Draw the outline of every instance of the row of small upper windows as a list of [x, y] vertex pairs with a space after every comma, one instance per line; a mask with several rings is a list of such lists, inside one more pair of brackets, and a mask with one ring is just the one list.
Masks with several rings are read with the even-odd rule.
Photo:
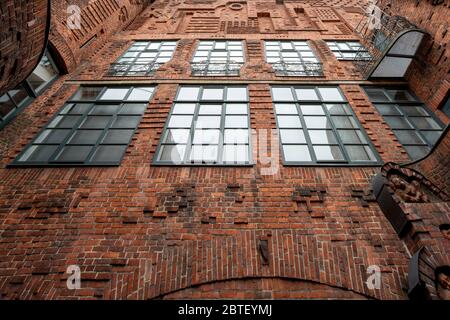
[[[224, 40], [220, 41], [199, 41], [197, 48], [191, 61], [194, 75], [238, 75], [241, 67], [245, 61], [244, 46], [243, 41]], [[315, 76], [322, 74], [320, 62], [307, 41], [265, 41], [265, 62], [272, 64], [276, 72], [281, 75]], [[110, 74], [116, 76], [149, 76], [163, 64], [171, 60], [175, 51], [177, 43], [176, 41], [137, 41], [112, 66]], [[339, 60], [366, 59], [370, 57], [367, 51], [358, 41], [328, 41], [329, 48]]]
[[[81, 87], [76, 93], [14, 161], [14, 166], [77, 165], [119, 165], [155, 91], [155, 87]], [[248, 90], [246, 86], [180, 86], [160, 140], [153, 163], [161, 165], [250, 165], [254, 163], [252, 159], [252, 138]], [[271, 90], [278, 130], [274, 138], [280, 142], [281, 156], [285, 164], [298, 165], [372, 165], [381, 163], [379, 156], [339, 87], [323, 86], [273, 86]], [[366, 88], [367, 93], [412, 158], [420, 157], [430, 150], [442, 131], [442, 124], [414, 97], [407, 90], [376, 88]]]

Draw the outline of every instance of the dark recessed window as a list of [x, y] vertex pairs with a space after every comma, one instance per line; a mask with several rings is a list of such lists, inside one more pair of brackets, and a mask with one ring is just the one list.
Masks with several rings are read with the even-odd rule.
[[172, 59], [177, 43], [176, 41], [137, 41], [112, 65], [109, 71], [109, 75], [114, 76], [151, 76], [163, 64], [168, 62]]
[[125, 152], [154, 92], [154, 87], [81, 87], [77, 92], [53, 118], [17, 158], [13, 161], [13, 166], [30, 165], [44, 166], [49, 165], [119, 165]]
[[238, 76], [241, 68], [244, 63], [244, 54], [242, 41], [200, 41], [191, 63], [192, 71], [193, 76]]
[[326, 41], [327, 44], [332, 52], [333, 52], [337, 59], [342, 60], [366, 60], [371, 59], [371, 55], [369, 53], [366, 48], [357, 41]]
[[33, 72], [28, 78], [15, 88], [6, 93], [0, 97], [0, 129], [2, 128], [10, 121], [24, 108], [34, 99], [44, 92], [46, 88], [58, 78], [59, 72], [49, 53], [46, 51], [38, 65]]
[[442, 123], [408, 90], [404, 88], [390, 88], [366, 87], [365, 90], [369, 98], [378, 110], [408, 153], [411, 159], [417, 159], [423, 157], [429, 152], [441, 135], [443, 128]]
[[160, 144], [155, 157], [154, 164], [183, 165], [246, 165], [251, 164], [250, 129], [250, 123], [247, 86], [181, 86], [179, 90], [161, 138]]
[[338, 87], [303, 87], [273, 86], [272, 94], [282, 150], [282, 156], [285, 163], [294, 165], [311, 164], [332, 164], [371, 165], [381, 163], [378, 155], [341, 91]]
[[322, 65], [309, 45], [307, 41], [265, 41], [265, 54], [267, 63], [271, 64], [276, 74], [280, 76], [322, 76]]

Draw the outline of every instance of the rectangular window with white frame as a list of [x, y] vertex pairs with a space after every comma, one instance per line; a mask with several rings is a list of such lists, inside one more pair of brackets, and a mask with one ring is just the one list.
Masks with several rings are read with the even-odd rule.
[[367, 60], [371, 59], [371, 56], [367, 49], [358, 41], [333, 41], [327, 40], [326, 42], [330, 49], [334, 54], [338, 60]]

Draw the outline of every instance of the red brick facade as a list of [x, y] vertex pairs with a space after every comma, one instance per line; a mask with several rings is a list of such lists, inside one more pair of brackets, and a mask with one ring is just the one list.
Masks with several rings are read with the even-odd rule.
[[[339, 86], [383, 161], [401, 163], [408, 161], [407, 153], [360, 86], [374, 83], [363, 79], [351, 61], [338, 61], [323, 40], [359, 40], [353, 30], [364, 16], [358, 0], [308, 1], [263, 1], [193, 0], [155, 1], [138, 14], [144, 1], [122, 0], [102, 0], [100, 5], [116, 9], [105, 19], [96, 15], [102, 10], [89, 7], [90, 21], [101, 21], [96, 25], [83, 25], [82, 31], [70, 31], [64, 25], [65, 0], [53, 8], [54, 21], [50, 41], [69, 74], [61, 77], [0, 133], [0, 299], [79, 299], [284, 298], [407, 299], [408, 265], [412, 252], [407, 240], [400, 238], [378, 204], [372, 191], [372, 178], [381, 171], [381, 166], [361, 167], [284, 166], [275, 152], [276, 171], [268, 175], [268, 165], [260, 162], [251, 167], [164, 167], [151, 164], [178, 87], [182, 84], [246, 84], [249, 88], [251, 128], [258, 131], [277, 129], [270, 91], [271, 84], [331, 84]], [[80, 84], [118, 84], [150, 84], [158, 86], [121, 164], [117, 167], [17, 168], [7, 167], [48, 121], [76, 91]], [[198, 39], [244, 39], [246, 62], [239, 77], [191, 77], [190, 63]], [[151, 77], [119, 78], [106, 75], [109, 68], [134, 40], [171, 39], [179, 40], [174, 57]], [[263, 39], [308, 40], [323, 65], [324, 77], [278, 77], [264, 59]], [[78, 265], [81, 270], [81, 289], [69, 290], [66, 285], [69, 265]], [[380, 267], [382, 284], [378, 290], [367, 287], [369, 266]], [[375, 83], [381, 85], [404, 85], [404, 80], [386, 80]], [[448, 264], [448, 240], [439, 251]], [[439, 211], [440, 221], [450, 221], [449, 212]], [[313, 194], [299, 201], [299, 190], [307, 190]], [[441, 234], [431, 226], [426, 226], [436, 238]], [[258, 160], [261, 152], [254, 148], [253, 157]], [[428, 175], [429, 165], [417, 169]], [[448, 142], [441, 153], [448, 156]], [[122, 32], [113, 32], [119, 25]], [[441, 114], [442, 121], [450, 122]]]

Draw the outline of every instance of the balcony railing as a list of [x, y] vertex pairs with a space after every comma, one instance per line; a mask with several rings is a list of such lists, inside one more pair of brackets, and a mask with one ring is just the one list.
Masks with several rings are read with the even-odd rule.
[[240, 76], [240, 70], [244, 64], [231, 61], [229, 62], [217, 62], [205, 61], [203, 62], [195, 63], [191, 63], [191, 68], [192, 72], [191, 72], [193, 76]]
[[414, 56], [422, 40], [424, 32], [405, 18], [401, 16], [391, 16], [376, 8], [373, 12], [367, 12], [365, 17], [361, 21], [356, 29], [361, 38], [363, 46], [369, 51], [371, 58], [367, 58], [364, 49], [357, 53], [355, 60], [355, 64], [365, 78], [378, 77], [402, 77], [409, 66], [409, 63], [398, 59], [407, 59], [411, 60]]
[[323, 76], [323, 68], [321, 63], [317, 62], [280, 62], [276, 63], [271, 63], [272, 66], [277, 76]]
[[109, 76], [124, 76], [135, 77], [152, 76], [155, 72], [155, 71], [159, 69], [162, 64], [160, 63], [113, 63], [110, 67], [107, 74]]

